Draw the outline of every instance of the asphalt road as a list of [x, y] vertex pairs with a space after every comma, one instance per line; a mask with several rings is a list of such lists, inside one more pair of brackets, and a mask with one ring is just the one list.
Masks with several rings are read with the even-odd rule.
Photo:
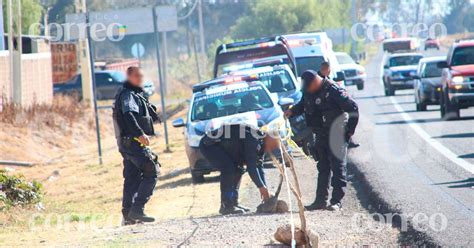
[[[414, 230], [428, 236], [420, 239], [430, 239], [433, 243], [445, 246], [470, 247], [474, 245], [474, 108], [461, 110], [461, 120], [447, 122], [440, 119], [439, 106], [430, 106], [426, 112], [416, 112], [414, 101], [413, 90], [397, 91], [395, 97], [385, 97], [381, 80], [383, 53], [379, 52], [366, 66], [368, 81], [363, 91], [358, 91], [352, 87], [349, 90], [360, 106], [361, 120], [356, 135], [356, 140], [362, 144], [360, 148], [350, 151], [350, 160], [365, 178], [378, 197], [392, 209], [402, 214], [408, 221], [407, 233]], [[444, 55], [446, 51], [425, 51], [425, 56]]]

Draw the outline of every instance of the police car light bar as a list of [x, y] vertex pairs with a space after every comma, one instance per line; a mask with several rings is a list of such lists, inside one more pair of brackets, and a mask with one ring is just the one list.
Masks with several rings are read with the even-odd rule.
[[233, 65], [225, 67], [222, 69], [224, 73], [226, 73], [236, 71], [247, 69], [253, 68], [254, 66], [254, 64], [252, 63], [247, 63], [249, 64]]
[[284, 63], [284, 59], [280, 58], [278, 59], [271, 59], [259, 61], [251, 63], [237, 65], [233, 65], [225, 67], [222, 69], [224, 73], [228, 73], [242, 70], [255, 68], [259, 67], [270, 66], [279, 65]]
[[308, 45], [309, 46], [321, 44], [314, 38], [309, 38], [307, 39], [298, 39], [288, 40], [288, 45], [289, 43], [290, 47], [295, 47], [304, 46]]
[[238, 76], [227, 76], [217, 79], [212, 80], [205, 82], [199, 84], [193, 85], [192, 90], [193, 88], [193, 93], [200, 92], [204, 90], [213, 86], [220, 85], [225, 85], [230, 84], [247, 81], [251, 82], [257, 78], [258, 78], [258, 75], [254, 74], [250, 75]]

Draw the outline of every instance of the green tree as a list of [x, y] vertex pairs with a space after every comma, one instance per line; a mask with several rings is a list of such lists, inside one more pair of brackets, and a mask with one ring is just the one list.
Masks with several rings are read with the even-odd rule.
[[470, 0], [450, 0], [449, 7], [450, 5], [450, 10], [448, 14], [444, 17], [443, 23], [447, 26], [448, 33], [452, 34], [457, 33], [464, 32], [464, 28], [463, 22], [466, 15], [466, 11], [470, 5]]
[[[41, 19], [43, 9], [38, 0], [22, 0], [20, 1], [13, 1], [13, 12], [15, 12], [18, 3], [21, 2], [21, 10], [22, 19], [21, 17], [22, 27], [22, 34], [28, 34], [30, 26], [35, 23], [39, 23]], [[9, 27], [7, 25], [7, 8], [6, 3], [8, 1], [3, 1], [4, 18], [5, 28], [5, 32], [8, 32]], [[34, 34], [38, 34], [40, 30], [34, 30]]]
[[327, 28], [347, 26], [350, 22], [350, 1], [346, 0], [340, 1], [318, 0], [290, 0], [286, 1], [261, 0], [250, 3], [249, 14], [238, 19], [236, 23], [231, 29], [232, 38], [239, 39], [254, 38], [269, 35], [304, 31], [308, 31]]
[[49, 0], [46, 4], [47, 8], [50, 8], [49, 12], [48, 21], [50, 23], [63, 23], [65, 20], [65, 15], [69, 13], [74, 13], [75, 9], [74, 2], [74, 0]]
[[470, 32], [474, 32], [474, 5], [471, 5], [469, 9], [468, 10], [463, 22], [463, 26]]

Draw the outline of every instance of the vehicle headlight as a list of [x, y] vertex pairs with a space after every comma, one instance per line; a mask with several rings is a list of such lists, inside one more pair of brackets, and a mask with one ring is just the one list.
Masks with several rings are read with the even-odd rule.
[[200, 139], [201, 141], [202, 136], [197, 135], [193, 134], [188, 134], [188, 135], [187, 139], [189, 146], [194, 147], [199, 147]]
[[464, 82], [464, 78], [461, 76], [456, 76], [452, 78], [452, 82], [455, 84], [462, 84]]

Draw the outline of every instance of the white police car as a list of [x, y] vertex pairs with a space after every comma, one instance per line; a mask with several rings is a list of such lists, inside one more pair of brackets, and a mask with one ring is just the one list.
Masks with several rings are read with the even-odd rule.
[[217, 170], [202, 155], [199, 150], [199, 142], [205, 133], [218, 128], [225, 124], [244, 124], [256, 127], [265, 131], [270, 130], [279, 132], [282, 137], [288, 134], [289, 123], [285, 120], [282, 109], [279, 105], [290, 105], [294, 103], [293, 99], [285, 98], [278, 99], [274, 94], [273, 96], [262, 83], [257, 81], [253, 82], [246, 82], [242, 77], [236, 76], [225, 76], [193, 86], [193, 94], [187, 116], [187, 121], [180, 118], [172, 122], [174, 127], [185, 127], [186, 151], [190, 165], [193, 182], [198, 183], [204, 181], [204, 175]]

